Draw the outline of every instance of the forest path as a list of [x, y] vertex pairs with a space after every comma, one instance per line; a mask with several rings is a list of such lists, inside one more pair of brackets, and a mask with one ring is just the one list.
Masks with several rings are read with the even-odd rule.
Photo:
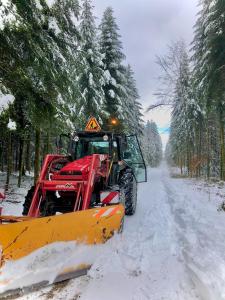
[[139, 185], [138, 205], [136, 215], [126, 218], [123, 234], [115, 237], [102, 247], [95, 262], [87, 276], [69, 281], [64, 285], [51, 287], [22, 298], [25, 299], [60, 299], [101, 300], [105, 299], [130, 300], [158, 300], [162, 299], [169, 300], [187, 300], [191, 299], [210, 300], [220, 300], [225, 299], [225, 290], [224, 286], [225, 274], [225, 213], [217, 211], [218, 193], [214, 193], [206, 187], [201, 188], [190, 180], [186, 179], [171, 178], [167, 165], [163, 165], [159, 168], [149, 170], [148, 183]]

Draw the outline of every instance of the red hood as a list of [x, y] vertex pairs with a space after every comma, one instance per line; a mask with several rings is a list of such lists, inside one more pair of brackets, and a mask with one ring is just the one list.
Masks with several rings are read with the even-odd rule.
[[75, 171], [79, 171], [83, 174], [88, 172], [89, 170], [90, 165], [92, 160], [92, 156], [87, 156], [83, 158], [82, 158], [67, 164], [67, 165], [60, 170], [60, 173], [65, 172]]

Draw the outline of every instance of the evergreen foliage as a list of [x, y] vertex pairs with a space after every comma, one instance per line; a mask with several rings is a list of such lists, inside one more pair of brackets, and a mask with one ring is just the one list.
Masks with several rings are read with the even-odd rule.
[[[181, 172], [185, 171], [192, 176], [199, 176], [204, 175], [208, 177], [219, 177], [225, 181], [225, 135], [224, 131], [225, 123], [225, 88], [224, 84], [225, 74], [225, 58], [224, 54], [225, 50], [225, 2], [222, 0], [204, 0], [200, 2], [200, 9], [194, 29], [194, 39], [192, 43], [191, 72], [189, 71], [190, 65], [187, 53], [180, 62], [178, 66], [179, 74], [176, 78], [176, 86], [172, 104], [173, 108], [170, 140], [167, 148], [169, 152], [169, 160], [181, 167]], [[181, 52], [176, 50], [174, 55], [179, 56]], [[182, 72], [184, 76], [180, 76]]]
[[124, 70], [125, 82], [124, 86], [126, 90], [126, 94], [125, 95], [122, 103], [123, 117], [125, 119], [126, 127], [127, 132], [130, 132], [135, 133], [140, 136], [142, 135], [144, 129], [143, 120], [143, 115], [141, 112], [142, 107], [139, 101], [138, 101], [140, 97], [138, 93], [138, 91], [136, 87], [136, 82], [134, 78], [134, 74], [130, 65], [128, 65]]
[[109, 116], [118, 118], [121, 122], [123, 120], [124, 116], [122, 108], [123, 106], [123, 100], [126, 96], [126, 89], [123, 84], [126, 81], [124, 73], [124, 68], [121, 62], [125, 59], [125, 55], [122, 52], [122, 44], [120, 40], [120, 36], [118, 32], [119, 29], [116, 23], [116, 21], [113, 15], [113, 9], [109, 6], [105, 11], [103, 15], [102, 21], [100, 25], [100, 38], [99, 36], [100, 49], [103, 59], [103, 68], [107, 82], [103, 85], [105, 100], [105, 110]]
[[162, 144], [161, 137], [160, 137], [156, 123], [152, 121], [148, 121], [144, 129], [144, 135], [142, 141], [142, 146], [145, 158], [145, 160], [146, 164], [152, 167], [156, 167], [159, 166], [159, 165], [162, 160], [163, 153], [162, 148]]
[[[34, 168], [36, 179], [40, 167], [40, 163], [46, 153], [55, 152], [55, 139], [62, 132], [71, 132], [77, 129], [83, 129], [87, 120], [90, 115], [96, 116], [105, 127], [108, 123], [108, 119], [112, 117], [119, 119], [120, 128], [130, 133], [135, 132], [142, 134], [142, 122], [141, 106], [132, 69], [124, 65], [125, 56], [122, 52], [122, 45], [118, 31], [118, 27], [111, 8], [106, 9], [99, 30], [96, 25], [91, 0], [62, 0], [5, 0], [0, 2], [0, 163], [0, 169], [8, 172], [8, 184], [11, 171], [19, 171], [19, 186], [22, 175]], [[8, 97], [15, 99], [6, 106]], [[8, 126], [15, 123], [16, 127], [12, 132], [13, 126]]]
[[78, 54], [80, 65], [79, 64], [78, 81], [79, 87], [81, 94], [81, 106], [80, 115], [85, 117], [83, 127], [87, 119], [87, 116], [97, 116], [99, 120], [102, 120], [104, 113], [104, 92], [103, 87], [106, 82], [104, 74], [102, 58], [97, 41], [97, 29], [95, 24], [95, 20], [92, 11], [92, 6], [90, 0], [83, 0], [83, 7], [81, 16], [80, 31], [81, 39], [79, 51], [80, 51], [79, 56]]

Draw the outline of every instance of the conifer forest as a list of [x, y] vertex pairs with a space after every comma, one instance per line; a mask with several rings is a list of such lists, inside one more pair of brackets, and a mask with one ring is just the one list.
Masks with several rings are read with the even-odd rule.
[[20, 186], [22, 176], [27, 172], [34, 171], [34, 178], [37, 178], [44, 155], [56, 151], [57, 137], [62, 133], [68, 133], [84, 129], [89, 116], [96, 116], [104, 129], [110, 129], [110, 120], [114, 118], [118, 119], [117, 126], [112, 130], [135, 133], [143, 137], [145, 126], [143, 119], [142, 107], [139, 101], [139, 96], [133, 71], [131, 66], [126, 64], [118, 26], [111, 7], [106, 9], [98, 26], [96, 25], [92, 2], [88, 0], [82, 1], [72, 0], [56, 1], [44, 0], [12, 1], [8, 0], [0, 3], [0, 13], [1, 17], [0, 30], [0, 149], [0, 171], [7, 171], [7, 185], [12, 172], [19, 172], [18, 185]]
[[213, 0], [215, 1], [204, 0], [199, 2], [199, 11], [194, 28], [194, 38], [190, 46], [185, 44], [184, 40], [176, 41], [169, 45], [167, 55], [157, 58], [157, 62], [162, 69], [161, 86], [157, 92], [160, 101], [156, 105], [161, 105], [168, 104], [172, 105], [172, 115], [170, 139], [167, 148], [166, 154], [169, 161], [180, 167], [181, 173], [187, 173], [188, 175], [198, 177], [203, 176], [207, 178], [215, 177], [225, 181], [225, 86], [224, 82], [225, 74], [225, 13], [225, 1], [221, 0]]
[[[75, 0], [56, 1], [46, 0], [13, 1], [5, 0], [0, 5], [1, 22], [0, 27], [0, 171], [7, 171], [7, 183], [12, 172], [19, 172], [18, 185], [20, 185], [22, 176], [27, 172], [33, 171], [36, 180], [44, 155], [56, 151], [57, 137], [61, 134], [83, 129], [89, 116], [96, 116], [104, 128], [111, 129], [110, 120], [116, 118], [118, 122], [113, 130], [136, 134], [140, 137], [146, 163], [151, 166], [157, 166], [162, 158], [162, 144], [157, 126], [153, 121], [145, 123], [143, 110], [132, 66], [127, 64], [118, 25], [111, 7], [107, 8], [97, 25], [94, 13], [94, 3], [90, 0], [81, 1]], [[224, 17], [225, 4], [223, 0], [207, 1], [200, 1], [199, 10], [194, 28], [194, 38], [190, 46], [183, 40], [174, 41], [168, 47], [168, 53], [163, 56], [157, 56], [157, 62], [161, 69], [160, 84], [156, 92], [156, 103], [149, 106], [149, 111], [168, 104], [172, 109], [172, 118], [169, 141], [167, 145], [165, 154], [168, 162], [180, 168], [181, 173], [194, 177], [214, 177], [225, 180], [225, 106], [224, 67], [225, 59], [224, 52], [225, 48]]]

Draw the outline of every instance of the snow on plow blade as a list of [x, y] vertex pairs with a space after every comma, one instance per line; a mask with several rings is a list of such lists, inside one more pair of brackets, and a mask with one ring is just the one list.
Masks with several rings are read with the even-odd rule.
[[[98, 246], [95, 244], [102, 244], [112, 237], [114, 233], [119, 231], [124, 217], [124, 205], [114, 205], [105, 207], [90, 209], [83, 211], [59, 215], [40, 218], [17, 218], [1, 217], [3, 224], [0, 224], [1, 269], [0, 270], [0, 295], [15, 294], [12, 292], [38, 283], [31, 278], [34, 273], [41, 279], [38, 281], [45, 285], [61, 281], [82, 275], [89, 269], [92, 263], [91, 254]], [[40, 264], [44, 265], [43, 272], [39, 274], [37, 270]], [[41, 258], [39, 263], [35, 262], [36, 258], [41, 252]], [[5, 224], [6, 218], [16, 223]], [[28, 263], [28, 268], [30, 272], [24, 269], [27, 261]], [[47, 257], [51, 259], [53, 265], [45, 258]], [[51, 272], [51, 267], [55, 267], [54, 272]], [[36, 263], [37, 267], [33, 268]], [[46, 262], [42, 263], [46, 259]]]

